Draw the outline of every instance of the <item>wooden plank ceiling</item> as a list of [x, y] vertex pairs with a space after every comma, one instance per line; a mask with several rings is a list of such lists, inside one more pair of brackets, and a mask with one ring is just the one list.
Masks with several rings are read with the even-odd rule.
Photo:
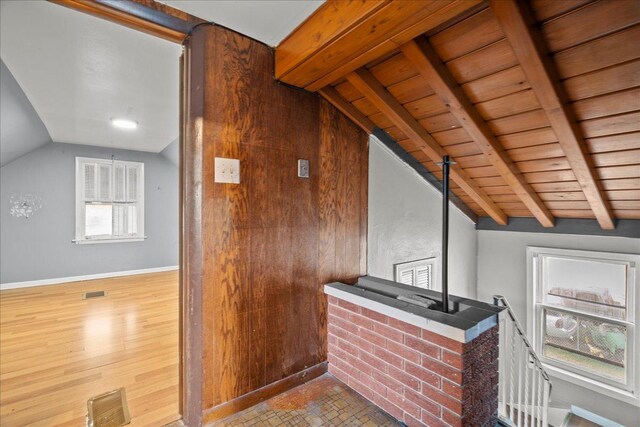
[[452, 191], [480, 216], [490, 216], [499, 223], [505, 223], [508, 217], [535, 217], [545, 227], [553, 226], [555, 218], [595, 218], [605, 230], [615, 227], [615, 219], [640, 219], [640, 20], [640, 2], [633, 0], [537, 0], [523, 2], [509, 0], [473, 1], [416, 0], [411, 2], [391, 0], [383, 1], [328, 1], [276, 49], [276, 77], [287, 83], [318, 92], [369, 133], [375, 127], [383, 129], [437, 177], [441, 177], [440, 167], [435, 164], [447, 153], [458, 163], [453, 174]]

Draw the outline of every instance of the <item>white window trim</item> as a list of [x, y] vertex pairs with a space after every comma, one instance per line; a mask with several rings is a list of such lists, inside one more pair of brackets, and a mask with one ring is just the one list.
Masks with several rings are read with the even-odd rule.
[[431, 276], [430, 280], [431, 286], [430, 290], [439, 290], [440, 284], [441, 282], [439, 276], [440, 272], [439, 267], [438, 257], [432, 257], [412, 261], [394, 264], [394, 281], [400, 282], [400, 277], [401, 271], [411, 268], [423, 267], [428, 265], [431, 266]]
[[[129, 242], [140, 242], [146, 239], [144, 224], [144, 203], [145, 199], [144, 194], [144, 163], [140, 162], [95, 158], [83, 157], [76, 157], [75, 168], [75, 238], [72, 242], [79, 245], [88, 244], [118, 243]], [[86, 238], [84, 234], [85, 223], [84, 219], [85, 211], [83, 207], [84, 202], [82, 193], [84, 186], [80, 184], [81, 166], [85, 163], [107, 164], [112, 165], [115, 163], [138, 167], [140, 171], [140, 175], [138, 178], [138, 199], [137, 203], [139, 207], [137, 220], [138, 230], [138, 235], [127, 237], [100, 237]], [[113, 179], [111, 184], [113, 187]]]
[[[640, 330], [638, 323], [639, 317], [637, 311], [640, 307], [640, 255], [567, 249], [537, 247], [529, 246], [527, 252], [527, 334], [543, 364], [551, 376], [589, 389], [632, 405], [640, 407]], [[630, 268], [628, 274], [627, 296], [628, 302], [628, 321], [618, 322], [627, 326], [627, 379], [627, 383], [624, 387], [613, 382], [607, 383], [603, 378], [592, 377], [567, 369], [562, 368], [557, 361], [552, 361], [542, 355], [542, 343], [538, 336], [541, 334], [543, 318], [537, 315], [536, 311], [542, 311], [543, 304], [538, 307], [537, 301], [540, 297], [541, 288], [538, 284], [541, 255], [565, 256], [601, 260], [617, 261], [630, 263]], [[562, 311], [572, 311], [563, 309]]]

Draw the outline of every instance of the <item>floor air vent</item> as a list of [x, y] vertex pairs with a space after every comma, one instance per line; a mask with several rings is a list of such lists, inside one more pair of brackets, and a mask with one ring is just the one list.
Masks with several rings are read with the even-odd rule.
[[106, 296], [106, 291], [93, 291], [91, 292], [85, 292], [83, 295], [83, 299], [90, 299], [95, 298], [102, 297]]
[[88, 411], [87, 418], [87, 427], [119, 427], [129, 424], [131, 420], [127, 405], [125, 389], [121, 388], [116, 390], [99, 395], [92, 398], [87, 401], [87, 407]]

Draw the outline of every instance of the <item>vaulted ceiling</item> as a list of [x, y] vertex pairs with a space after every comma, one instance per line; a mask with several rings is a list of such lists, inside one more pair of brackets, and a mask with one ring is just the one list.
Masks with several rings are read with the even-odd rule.
[[436, 163], [447, 153], [458, 163], [452, 168], [452, 191], [480, 216], [490, 216], [499, 223], [506, 223], [509, 217], [535, 217], [543, 226], [552, 227], [556, 218], [596, 218], [603, 229], [612, 229], [616, 218], [640, 218], [640, 34], [640, 3], [633, 0], [536, 0], [530, 1], [424, 0], [409, 2], [391, 0], [372, 2], [327, 2], [276, 49], [276, 77], [287, 83], [318, 92], [367, 130], [382, 129], [439, 178], [442, 173]]

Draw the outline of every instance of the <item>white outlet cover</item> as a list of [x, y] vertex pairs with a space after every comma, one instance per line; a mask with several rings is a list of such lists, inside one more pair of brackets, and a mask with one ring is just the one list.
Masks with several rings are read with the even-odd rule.
[[240, 184], [240, 163], [239, 159], [235, 159], [223, 158], [216, 157], [214, 167], [214, 182], [219, 183], [223, 183]]

